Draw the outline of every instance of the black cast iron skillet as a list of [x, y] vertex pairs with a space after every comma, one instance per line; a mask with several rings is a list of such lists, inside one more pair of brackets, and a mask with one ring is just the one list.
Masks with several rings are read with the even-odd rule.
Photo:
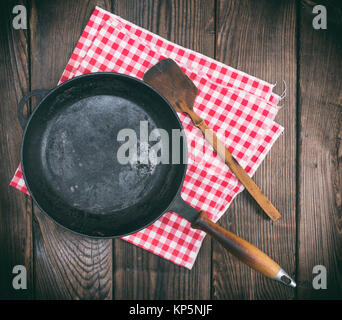
[[[150, 164], [140, 163], [137, 159], [124, 165], [118, 162], [117, 155], [119, 149], [125, 141], [118, 141], [118, 134], [121, 129], [132, 129], [140, 140], [141, 121], [148, 125], [148, 131], [158, 128], [164, 129], [172, 138], [172, 129], [183, 129], [176, 113], [165, 99], [151, 87], [142, 81], [125, 75], [112, 73], [95, 73], [80, 76], [70, 80], [51, 90], [40, 90], [34, 91], [25, 96], [19, 104], [18, 116], [24, 131], [21, 149], [21, 164], [26, 186], [38, 207], [60, 225], [74, 232], [93, 237], [121, 237], [138, 231], [148, 226], [168, 211], [174, 211], [190, 221], [193, 227], [201, 229], [211, 234], [236, 256], [255, 269], [270, 277], [284, 282], [280, 277], [287, 275], [273, 260], [249, 243], [210, 221], [204, 212], [199, 212], [185, 202], [179, 195], [186, 171], [186, 161], [179, 164], [166, 163]], [[32, 95], [44, 96], [28, 120], [23, 117], [23, 107]], [[174, 150], [171, 138], [168, 147], [171, 158]], [[184, 159], [182, 152], [184, 145], [179, 144], [180, 159]]]

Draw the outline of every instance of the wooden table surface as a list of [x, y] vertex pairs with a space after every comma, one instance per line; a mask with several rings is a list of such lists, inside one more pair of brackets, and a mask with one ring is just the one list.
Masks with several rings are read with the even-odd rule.
[[[185, 1], [128, 0], [10, 1], [1, 2], [0, 55], [1, 59], [0, 124], [0, 298], [37, 299], [283, 299], [342, 298], [342, 80], [342, 56], [341, 35], [329, 30], [313, 30], [312, 20], [299, 1], [247, 0]], [[17, 119], [17, 103], [29, 90], [55, 87], [95, 5], [99, 6], [183, 46], [190, 48], [272, 83], [277, 82], [276, 92], [280, 94], [284, 91], [283, 79], [287, 86], [286, 97], [276, 119], [285, 129], [256, 173], [254, 179], [283, 215], [277, 224], [269, 221], [245, 191], [237, 197], [219, 223], [256, 245], [280, 263], [297, 281], [298, 287], [294, 290], [259, 275], [230, 255], [217, 243], [206, 237], [194, 267], [191, 271], [173, 264], [146, 251], [120, 240], [95, 240], [75, 235], [58, 227], [36, 208], [29, 197], [8, 186], [19, 161], [22, 131]], [[26, 5], [28, 16], [28, 30], [15, 30], [12, 26], [12, 8], [19, 3]], [[28, 284], [27, 290], [14, 290], [12, 286], [12, 270], [15, 265], [26, 265]], [[315, 265], [324, 265], [327, 271], [327, 289], [315, 290], [312, 285]]]

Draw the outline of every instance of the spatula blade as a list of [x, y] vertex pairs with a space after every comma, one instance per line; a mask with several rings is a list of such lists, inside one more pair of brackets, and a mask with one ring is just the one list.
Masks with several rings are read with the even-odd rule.
[[145, 73], [143, 80], [154, 88], [165, 97], [176, 110], [178, 112], [185, 112], [187, 108], [192, 109], [194, 101], [198, 93], [198, 89], [177, 64], [173, 59], [163, 59]]

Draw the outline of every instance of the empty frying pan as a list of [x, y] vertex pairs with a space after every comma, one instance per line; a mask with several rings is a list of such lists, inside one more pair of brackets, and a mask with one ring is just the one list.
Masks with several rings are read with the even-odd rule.
[[[18, 111], [19, 120], [24, 130], [21, 148], [21, 164], [26, 185], [37, 206], [58, 224], [74, 232], [93, 237], [120, 237], [134, 233], [150, 225], [166, 212], [173, 211], [190, 221], [193, 228], [199, 228], [210, 234], [224, 245], [229, 251], [251, 267], [271, 278], [294, 287], [295, 283], [277, 263], [251, 244], [212, 222], [203, 211], [199, 212], [185, 202], [180, 196], [180, 192], [186, 171], [186, 160], [175, 164], [170, 161], [141, 163], [139, 155], [127, 157], [131, 160], [124, 163], [118, 159], [117, 155], [126, 140], [118, 141], [118, 134], [124, 130], [138, 133], [136, 142], [139, 146], [141, 123], [147, 124], [149, 132], [162, 129], [171, 137], [174, 129], [182, 131], [183, 127], [176, 113], [164, 97], [143, 81], [122, 74], [108, 73], [93, 73], [74, 78], [51, 90], [39, 90], [33, 91], [24, 97], [19, 104]], [[35, 95], [44, 96], [28, 120], [23, 117], [23, 109], [30, 97]], [[184, 143], [179, 145], [180, 159], [186, 159], [187, 154], [182, 154]], [[171, 158], [175, 148], [173, 144], [169, 142], [168, 149]], [[147, 145], [147, 152], [151, 146]]]

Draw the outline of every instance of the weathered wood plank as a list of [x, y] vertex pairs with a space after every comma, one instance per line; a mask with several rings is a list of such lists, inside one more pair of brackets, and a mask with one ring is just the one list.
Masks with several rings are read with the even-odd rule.
[[[342, 203], [342, 167], [341, 163], [342, 155], [342, 85], [340, 77], [342, 72], [342, 46], [340, 33], [332, 29], [332, 25], [328, 23], [328, 30], [313, 30], [312, 21], [305, 11], [301, 11], [300, 52], [300, 110], [299, 173], [300, 196], [299, 201], [300, 207], [299, 222], [298, 265], [299, 269], [298, 276], [298, 299], [309, 299], [342, 298]], [[314, 276], [312, 268], [316, 265], [324, 265], [327, 270], [327, 290], [314, 290], [312, 282]]]
[[[296, 1], [241, 1], [219, 0], [217, 6], [217, 59], [229, 65], [272, 83], [278, 82], [277, 92], [281, 94], [283, 79], [287, 84], [287, 98], [282, 102], [284, 106], [275, 120], [285, 127], [285, 132], [275, 144], [253, 178], [281, 213], [282, 217], [274, 224], [269, 220], [246, 191], [237, 197], [225, 216], [221, 220], [222, 225], [254, 244], [274, 259], [292, 276], [295, 271], [296, 228], [296, 29]], [[213, 299], [288, 299], [294, 297], [294, 290], [272, 281], [251, 270], [225, 251], [219, 244], [213, 243]]]
[[[44, 299], [110, 299], [112, 295], [112, 240], [95, 240], [75, 235], [59, 227], [43, 214], [35, 207], [34, 239], [36, 271], [35, 275], [36, 289], [36, 297]], [[47, 88], [55, 87], [84, 28], [96, 4], [111, 10], [111, 1], [32, 1], [30, 24], [31, 28], [31, 77], [32, 89]]]
[[36, 299], [110, 299], [112, 296], [112, 241], [93, 239], [73, 234], [57, 225], [48, 218], [45, 214], [41, 213], [37, 207], [34, 207], [35, 216], [34, 223], [35, 264], [36, 266]]
[[[0, 80], [0, 99], [1, 103], [0, 112], [0, 234], [0, 299], [23, 299], [32, 297], [33, 287], [32, 279], [33, 275], [32, 235], [32, 202], [28, 197], [9, 186], [9, 185], [20, 159], [20, 146], [22, 134], [22, 130], [17, 119], [17, 106], [20, 99], [29, 88], [28, 32], [22, 29], [16, 31], [12, 26], [12, 21], [15, 16], [12, 11], [17, 4], [27, 5], [26, 1], [2, 1], [0, 9], [0, 63], [1, 67]], [[12, 284], [13, 277], [12, 270], [15, 265], [25, 265], [27, 272], [27, 290], [14, 290]]]
[[[211, 250], [210, 239], [206, 238], [204, 242], [194, 268], [190, 271], [169, 262], [146, 251], [120, 240], [115, 241], [115, 280], [116, 284], [115, 293], [115, 299], [210, 299], [211, 259]], [[128, 20], [179, 44], [210, 56], [214, 56], [214, 42], [215, 38], [214, 25], [214, 2], [193, 0], [189, 1], [118, 1], [115, 13]]]

